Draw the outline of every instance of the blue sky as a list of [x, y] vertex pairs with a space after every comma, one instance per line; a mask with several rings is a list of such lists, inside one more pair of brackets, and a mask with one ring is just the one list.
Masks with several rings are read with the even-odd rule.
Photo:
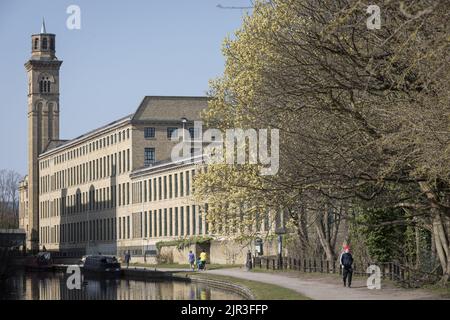
[[[12, 169], [26, 175], [27, 166], [27, 79], [24, 64], [29, 58], [31, 53], [30, 34], [39, 33], [42, 17], [46, 20], [47, 32], [56, 34], [56, 56], [63, 61], [60, 76], [60, 138], [70, 139], [90, 130], [133, 112], [145, 95], [204, 95], [208, 89], [208, 81], [223, 74], [224, 60], [221, 51], [222, 42], [227, 35], [231, 35], [241, 24], [245, 11], [220, 9], [216, 5], [240, 7], [249, 5], [251, 0], [130, 0], [126, 1], [88, 0], [41, 0], [37, 1], [13, 0], [0, 0], [0, 38], [2, 42], [0, 49], [0, 150], [6, 150], [0, 157], [0, 169]], [[66, 27], [67, 7], [74, 4], [81, 8], [81, 30], [70, 30]]]

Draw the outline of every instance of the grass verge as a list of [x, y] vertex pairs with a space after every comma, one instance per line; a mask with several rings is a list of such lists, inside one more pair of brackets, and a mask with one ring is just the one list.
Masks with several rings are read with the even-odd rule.
[[450, 285], [446, 286], [442, 286], [441, 284], [435, 284], [433, 285], [425, 285], [423, 288], [428, 291], [442, 298], [446, 299], [450, 299]]
[[[160, 269], [158, 268], [177, 269], [188, 269], [191, 267], [187, 264], [154, 264], [134, 263], [130, 263], [130, 266], [135, 266]], [[207, 267], [208, 270], [213, 270], [227, 268], [241, 267], [241, 265], [234, 265], [214, 264], [208, 264]]]
[[251, 291], [257, 300], [309, 300], [311, 299], [293, 290], [282, 287], [275, 285], [260, 282], [238, 278], [227, 276], [207, 274], [208, 273], [199, 273], [195, 273], [187, 274], [187, 276], [192, 277], [192, 276], [196, 277], [222, 281], [227, 282], [246, 287]]

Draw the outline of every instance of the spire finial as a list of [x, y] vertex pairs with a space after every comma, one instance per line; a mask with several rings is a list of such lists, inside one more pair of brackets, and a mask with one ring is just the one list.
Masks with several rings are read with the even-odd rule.
[[45, 20], [43, 16], [42, 21], [41, 32], [39, 33], [44, 34], [46, 33]]

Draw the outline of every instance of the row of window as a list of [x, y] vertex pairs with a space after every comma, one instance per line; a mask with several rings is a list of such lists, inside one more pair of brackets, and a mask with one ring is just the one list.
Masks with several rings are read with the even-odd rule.
[[123, 183], [118, 185], [80, 193], [52, 200], [40, 201], [40, 216], [42, 219], [54, 217], [75, 214], [94, 210], [97, 211], [105, 210], [130, 204], [130, 183]]
[[[155, 148], [151, 147], [147, 148], [144, 148], [144, 166], [147, 167], [148, 167], [156, 163], [156, 157]], [[191, 158], [192, 156], [201, 155], [201, 148], [197, 148], [191, 147], [190, 150], [190, 154]]]
[[120, 152], [104, 156], [101, 158], [94, 160], [56, 172], [52, 176], [46, 175], [41, 177], [40, 190], [41, 194], [77, 185], [82, 184], [100, 179], [113, 177], [131, 170], [130, 148]]
[[87, 192], [78, 193], [76, 194], [51, 200], [41, 201], [40, 204], [40, 215], [42, 219], [49, 218], [61, 215], [63, 216], [68, 215], [82, 213], [89, 211], [100, 211], [130, 204], [130, 183], [123, 183], [114, 186], [96, 189], [96, 190], [93, 189]]
[[[40, 229], [40, 242], [45, 244], [50, 243], [81, 243], [89, 241], [104, 241], [169, 237], [180, 237], [207, 234], [211, 232], [216, 234], [220, 234], [230, 227], [225, 214], [223, 223], [217, 223], [210, 226], [206, 219], [208, 211], [208, 205], [205, 203], [204, 207], [196, 205], [179, 206], [152, 210], [134, 213], [130, 216], [96, 219], [52, 226], [42, 226]], [[256, 232], [263, 231], [267, 232], [272, 226], [276, 230], [286, 227], [288, 216], [287, 212], [280, 211], [276, 214], [273, 221], [274, 225], [270, 223], [268, 213], [263, 216], [258, 215], [255, 217], [254, 226]], [[238, 225], [236, 231], [244, 227], [244, 224]], [[239, 219], [244, 219], [242, 212]]]
[[[91, 152], [107, 147], [130, 138], [130, 129], [126, 129], [118, 133], [112, 134], [77, 148], [55, 157], [54, 161], [54, 165], [86, 155]], [[144, 165], [148, 166], [152, 164], [156, 161], [155, 148], [145, 148], [144, 153]], [[144, 130], [145, 139], [155, 138], [155, 133], [156, 129], [153, 127], [146, 127]], [[50, 81], [44, 80], [40, 80], [40, 92], [50, 92]], [[198, 128], [189, 128], [191, 138], [195, 138], [199, 137], [199, 133]], [[50, 167], [50, 159], [40, 162], [40, 170]], [[167, 130], [167, 138], [170, 139], [172, 135], [178, 128], [174, 127], [169, 127]]]
[[[53, 227], [46, 226], [40, 228], [40, 240], [44, 243], [68, 242], [77, 243], [90, 241], [105, 241], [131, 239], [192, 236], [211, 233], [218, 234], [230, 232], [229, 220], [226, 213], [223, 217], [223, 222], [218, 222], [211, 226], [206, 222], [206, 217], [208, 210], [208, 206], [206, 203], [203, 207], [195, 205], [179, 206], [134, 213], [130, 216], [115, 218], [94, 219], [89, 221], [83, 221], [53, 226]], [[267, 233], [273, 226], [275, 230], [285, 228], [288, 220], [288, 214], [284, 210], [276, 213], [271, 224], [268, 213], [263, 215], [257, 214], [254, 221], [253, 230], [257, 232], [263, 231]], [[231, 232], [242, 232], [245, 225], [238, 222]], [[239, 218], [242, 222], [244, 218], [242, 211], [239, 215]], [[59, 232], [61, 227], [61, 235]]]
[[134, 182], [132, 185], [132, 203], [139, 203], [176, 198], [180, 197], [189, 196], [193, 190], [191, 181], [195, 175], [195, 170], [194, 169], [181, 172], [162, 176], [142, 181]]
[[102, 149], [121, 142], [130, 139], [130, 129], [122, 130], [122, 131], [100, 138], [95, 141], [90, 142], [85, 145], [76, 148], [54, 157], [54, 158], [43, 161], [41, 160], [40, 169], [44, 169], [50, 167], [50, 161], [53, 160], [55, 165], [86, 155], [89, 153]]
[[89, 221], [83, 221], [58, 225], [52, 226], [45, 226], [40, 228], [40, 242], [44, 244], [53, 243], [80, 243], [89, 241], [109, 241], [117, 239], [117, 218], [108, 218], [104, 219], [97, 219]]
[[207, 213], [207, 206], [206, 204], [203, 211], [200, 206], [192, 205], [190, 206], [184, 206], [133, 213], [132, 220], [133, 238], [147, 238], [170, 237], [177, 237], [199, 235], [208, 233], [208, 224], [205, 218]]
[[[145, 127], [144, 130], [144, 138], [147, 139], [151, 139], [155, 138], [156, 130], [154, 127]], [[174, 127], [168, 127], [167, 130], [167, 138], [171, 140], [172, 135], [175, 134], [175, 137], [179, 137], [177, 130], [180, 128]], [[199, 132], [198, 128], [196, 128], [192, 127], [188, 129], [190, 134], [191, 139], [192, 138], [198, 138], [199, 136]]]
[[40, 202], [40, 216], [42, 219], [49, 218], [61, 215], [67, 215], [81, 213], [94, 210], [96, 211], [109, 209], [130, 204], [130, 199], [133, 204], [161, 200], [171, 199], [180, 197], [189, 196], [193, 190], [191, 181], [195, 175], [195, 169], [137, 182], [132, 183], [131, 198], [130, 195], [130, 183], [126, 183], [95, 189], [91, 186], [91, 190], [50, 200], [45, 200]]
[[128, 216], [115, 218], [96, 219], [88, 221], [83, 221], [52, 226], [42, 226], [40, 229], [40, 242], [44, 244], [53, 243], [81, 243], [89, 241], [106, 241], [130, 239], [186, 236], [190, 236], [204, 234], [208, 234], [208, 224], [205, 218], [207, 213], [207, 205], [203, 211], [200, 206], [192, 205], [133, 213], [132, 217]]

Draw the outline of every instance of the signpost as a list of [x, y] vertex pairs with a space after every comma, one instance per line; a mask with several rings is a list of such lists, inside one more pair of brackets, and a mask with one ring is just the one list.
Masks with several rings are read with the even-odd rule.
[[264, 254], [263, 251], [263, 240], [260, 238], [256, 238], [255, 241], [255, 250], [258, 256], [262, 256]]

